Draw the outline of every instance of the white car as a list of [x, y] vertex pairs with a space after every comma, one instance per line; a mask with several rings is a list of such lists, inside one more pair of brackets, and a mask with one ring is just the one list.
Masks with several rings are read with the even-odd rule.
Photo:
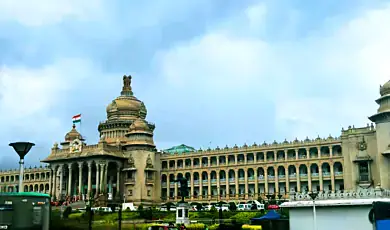
[[222, 211], [229, 211], [229, 204], [222, 204], [222, 206], [221, 208], [218, 204], [216, 207], [216, 208], [219, 212], [220, 208]]
[[237, 206], [237, 210], [240, 211], [246, 211], [251, 210], [252, 204], [240, 204]]

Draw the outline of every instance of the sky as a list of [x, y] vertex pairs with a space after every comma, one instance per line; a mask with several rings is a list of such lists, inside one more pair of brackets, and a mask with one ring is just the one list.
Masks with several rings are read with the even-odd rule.
[[144, 102], [148, 110], [147, 120], [156, 124], [154, 139], [159, 150], [180, 144], [186, 144], [198, 148], [229, 146], [276, 141], [332, 136], [339, 136], [342, 127], [367, 125], [369, 116], [375, 114], [378, 107], [375, 101], [379, 96], [379, 87], [390, 79], [390, 1], [368, 0], [298, 0], [294, 1], [282, 0], [247, 1], [225, 0], [146, 0], [138, 1], [116, 0], [34, 0], [0, 0], [0, 168], [17, 168], [18, 157], [8, 145], [12, 141], [31, 141], [36, 144], [26, 158], [26, 166], [36, 165], [49, 154], [52, 143], [63, 141], [65, 135], [71, 128], [73, 115], [82, 113], [82, 125], [79, 130], [86, 137], [88, 145], [98, 142], [98, 123], [106, 119], [106, 106], [121, 93], [122, 75], [133, 75], [132, 85], [135, 96]]

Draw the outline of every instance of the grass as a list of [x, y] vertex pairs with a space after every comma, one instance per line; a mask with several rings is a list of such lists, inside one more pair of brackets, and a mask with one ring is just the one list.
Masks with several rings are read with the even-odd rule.
[[[52, 211], [52, 228], [60, 230], [75, 229], [73, 230], [84, 229], [82, 230], [88, 229], [88, 217], [86, 213], [75, 212], [69, 215], [69, 218], [65, 220], [60, 218], [60, 214], [59, 211]], [[109, 230], [114, 229], [118, 229], [118, 213], [95, 213], [93, 217], [94, 224], [93, 225], [93, 229], [103, 230], [104, 229]], [[263, 216], [263, 214], [259, 212], [249, 211], [233, 211], [229, 212], [223, 212], [223, 219], [227, 219], [234, 220], [238, 223], [242, 223], [243, 224], [248, 223], [251, 218]], [[122, 214], [122, 220], [126, 221], [135, 220], [142, 221], [138, 224], [122, 223], [122, 228], [126, 229], [143, 230], [150, 226], [150, 224], [141, 223], [143, 222], [140, 212], [124, 211]], [[189, 216], [191, 220], [198, 220], [199, 222], [208, 220], [208, 223], [213, 223], [209, 221], [212, 220], [216, 220], [220, 217], [217, 211], [204, 211], [200, 212], [190, 212]], [[162, 212], [156, 211], [152, 213], [152, 220], [162, 220], [165, 222], [175, 222], [175, 212]], [[204, 228], [203, 224], [199, 223], [199, 224], [187, 229], [204, 229]], [[201, 224], [203, 227], [200, 227]]]

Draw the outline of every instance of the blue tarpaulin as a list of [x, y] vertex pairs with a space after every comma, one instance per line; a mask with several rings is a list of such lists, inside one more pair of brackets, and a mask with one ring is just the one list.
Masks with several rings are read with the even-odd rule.
[[251, 221], [267, 220], [276, 220], [281, 218], [279, 217], [281, 217], [279, 213], [278, 213], [274, 210], [270, 210], [267, 214], [261, 217], [257, 218], [252, 218]]

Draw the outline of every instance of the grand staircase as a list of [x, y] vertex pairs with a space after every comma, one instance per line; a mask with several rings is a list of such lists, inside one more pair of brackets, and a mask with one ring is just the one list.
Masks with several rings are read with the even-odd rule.
[[72, 207], [72, 210], [79, 209], [87, 208], [86, 207], [86, 205], [84, 201], [81, 200], [70, 204], [70, 207]]

